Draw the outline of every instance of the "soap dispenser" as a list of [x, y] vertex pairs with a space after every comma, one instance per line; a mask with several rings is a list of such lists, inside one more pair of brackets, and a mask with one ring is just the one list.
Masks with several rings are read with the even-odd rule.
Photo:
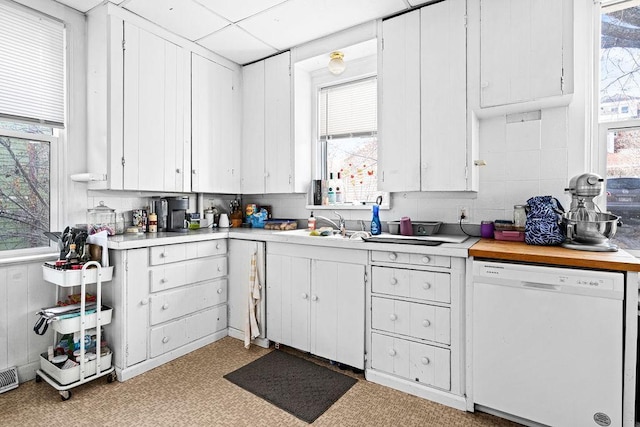
[[308, 226], [307, 228], [311, 231], [315, 230], [316, 228], [316, 219], [313, 214], [313, 212], [312, 210], [310, 216], [308, 219]]
[[379, 217], [379, 205], [375, 204], [377, 205], [373, 205], [372, 210], [373, 210], [373, 214], [371, 222], [371, 234], [373, 235], [377, 235], [381, 234], [381, 225]]

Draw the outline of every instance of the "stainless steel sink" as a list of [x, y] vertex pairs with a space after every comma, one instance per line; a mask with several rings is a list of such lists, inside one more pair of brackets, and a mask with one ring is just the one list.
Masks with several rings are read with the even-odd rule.
[[334, 229], [330, 234], [326, 235], [314, 236], [316, 235], [310, 235], [310, 231], [307, 229], [295, 229], [297, 230], [281, 231], [276, 234], [297, 237], [304, 237], [316, 239], [342, 239], [362, 241], [362, 237], [366, 237], [370, 236], [369, 233], [360, 231], [351, 230], [347, 230], [343, 237], [339, 230]]

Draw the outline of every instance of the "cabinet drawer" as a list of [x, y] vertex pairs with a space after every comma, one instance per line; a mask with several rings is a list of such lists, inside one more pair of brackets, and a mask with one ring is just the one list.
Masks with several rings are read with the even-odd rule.
[[385, 262], [401, 264], [417, 265], [450, 268], [451, 264], [451, 259], [447, 256], [426, 255], [420, 254], [413, 254], [389, 251], [371, 251], [371, 258], [373, 262]]
[[150, 292], [156, 292], [206, 280], [210, 280], [225, 276], [227, 273], [227, 257], [220, 257], [216, 258], [206, 258], [190, 261], [170, 264], [163, 266], [152, 267], [150, 270]]
[[168, 321], [194, 312], [226, 302], [227, 298], [227, 279], [222, 279], [172, 291], [164, 292], [150, 297], [150, 324], [153, 325]]
[[224, 329], [227, 327], [227, 310], [226, 305], [221, 305], [213, 308], [159, 327], [153, 328], [149, 331], [150, 347], [150, 357], [156, 357], [170, 351], [211, 334]]
[[373, 266], [372, 269], [372, 292], [418, 299], [450, 303], [450, 274], [428, 271], [380, 267]]
[[186, 260], [224, 254], [227, 252], [227, 243], [225, 239], [177, 244], [151, 247], [149, 254], [150, 258], [149, 265], [162, 265]]
[[376, 369], [405, 378], [409, 380], [437, 387], [444, 390], [450, 390], [451, 386], [450, 350], [409, 341], [372, 332], [371, 348], [372, 346], [371, 364], [372, 368]]
[[450, 309], [447, 308], [377, 297], [372, 297], [372, 328], [383, 331], [446, 344], [450, 344]]

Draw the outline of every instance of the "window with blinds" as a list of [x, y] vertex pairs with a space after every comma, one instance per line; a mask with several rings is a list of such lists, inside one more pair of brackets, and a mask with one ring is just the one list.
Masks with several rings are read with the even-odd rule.
[[343, 202], [347, 204], [373, 202], [380, 193], [377, 189], [377, 79], [372, 77], [338, 85], [321, 88], [318, 94], [318, 133], [320, 162], [322, 169], [321, 174], [323, 179], [332, 179], [332, 190], [341, 192]]
[[0, 117], [26, 122], [44, 124], [55, 127], [64, 127], [64, 24], [20, 6], [12, 6], [0, 0], [0, 15], [2, 22], [0, 29]]

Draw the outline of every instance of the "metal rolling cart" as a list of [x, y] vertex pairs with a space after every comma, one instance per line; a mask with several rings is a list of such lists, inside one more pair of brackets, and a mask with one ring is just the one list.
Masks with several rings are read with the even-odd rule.
[[[112, 365], [112, 353], [110, 349], [107, 355], [101, 355], [102, 332], [101, 327], [111, 322], [111, 307], [102, 307], [101, 289], [102, 281], [110, 281], [113, 273], [113, 267], [102, 267], [97, 261], [89, 261], [83, 265], [82, 270], [56, 270], [44, 264], [43, 269], [43, 278], [47, 281], [55, 284], [60, 287], [68, 287], [81, 286], [80, 297], [80, 311], [78, 316], [52, 321], [54, 348], [57, 343], [58, 335], [80, 331], [80, 346], [79, 365], [62, 369], [50, 361], [46, 352], [41, 355], [41, 368], [36, 371], [36, 383], [43, 379], [60, 392], [63, 402], [71, 398], [71, 389], [77, 386], [107, 375], [109, 384], [116, 379], [115, 369]], [[96, 348], [94, 360], [87, 360], [85, 338], [87, 331], [95, 327], [96, 331]], [[96, 305], [94, 313], [87, 314], [86, 293], [86, 285], [96, 283]], [[59, 287], [55, 294], [59, 295]]]

